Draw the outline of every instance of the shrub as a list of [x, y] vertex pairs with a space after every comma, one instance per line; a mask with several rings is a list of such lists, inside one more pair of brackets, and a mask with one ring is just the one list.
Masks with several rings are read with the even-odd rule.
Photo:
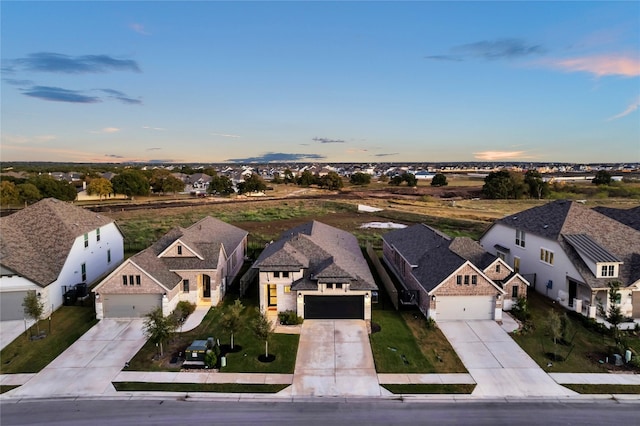
[[288, 310], [278, 313], [278, 319], [281, 325], [295, 325], [302, 324], [303, 319], [297, 315], [295, 311], [291, 310]]
[[432, 330], [436, 328], [436, 322], [432, 317], [428, 317], [425, 322], [425, 326], [428, 330]]
[[192, 313], [195, 311], [196, 305], [187, 301], [179, 301], [176, 306], [173, 312], [176, 316], [178, 320], [183, 321]]
[[523, 323], [530, 319], [531, 315], [529, 311], [527, 299], [523, 297], [519, 297], [515, 305], [513, 305], [511, 313], [519, 320]]

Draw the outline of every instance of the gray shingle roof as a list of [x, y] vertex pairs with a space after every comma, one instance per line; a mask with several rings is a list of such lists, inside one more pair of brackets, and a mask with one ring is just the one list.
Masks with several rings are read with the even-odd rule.
[[640, 232], [624, 224], [606, 216], [577, 202], [562, 200], [558, 200], [517, 213], [496, 221], [498, 223], [538, 235], [558, 242], [574, 265], [579, 271], [584, 283], [593, 288], [605, 288], [612, 278], [597, 278], [587, 266], [573, 246], [568, 241], [564, 236], [582, 234], [587, 236], [599, 246], [624, 263], [619, 267], [619, 275], [617, 279], [625, 286], [631, 285], [640, 279]]
[[[170, 290], [180, 283], [180, 276], [172, 271], [187, 270], [217, 270], [220, 251], [222, 248], [228, 256], [240, 245], [248, 233], [239, 228], [212, 217], [208, 216], [188, 228], [177, 227], [172, 229], [151, 246], [135, 255], [130, 259]], [[203, 258], [193, 257], [157, 257], [178, 240], [192, 249]]]
[[622, 223], [640, 232], [640, 205], [634, 208], [624, 209], [613, 208], [609, 207], [597, 206], [592, 209], [596, 211]]
[[42, 287], [49, 285], [57, 279], [63, 267], [69, 253], [76, 238], [115, 221], [99, 213], [95, 213], [78, 206], [52, 198], [46, 198], [11, 215], [0, 219], [0, 263], [4, 266]]
[[292, 271], [305, 268], [304, 277], [292, 285], [292, 290], [317, 289], [317, 277], [321, 278], [325, 281], [338, 282], [349, 282], [352, 290], [373, 290], [377, 288], [366, 261], [363, 256], [357, 240], [353, 235], [347, 232], [316, 221], [312, 221], [291, 229], [283, 233], [280, 239], [265, 248], [253, 266], [263, 271]]
[[383, 235], [383, 240], [392, 246], [406, 259], [414, 266], [412, 273], [426, 291], [431, 291], [445, 279], [463, 265], [467, 260], [482, 271], [495, 260], [496, 256], [486, 252], [478, 243], [467, 237], [457, 237], [453, 239], [435, 229], [423, 224], [418, 224], [406, 228], [392, 231]]

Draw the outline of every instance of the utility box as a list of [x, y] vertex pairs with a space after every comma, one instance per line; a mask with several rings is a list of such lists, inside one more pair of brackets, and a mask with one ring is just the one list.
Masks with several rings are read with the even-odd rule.
[[207, 340], [196, 340], [185, 350], [185, 361], [200, 361], [204, 363], [205, 357], [208, 347]]

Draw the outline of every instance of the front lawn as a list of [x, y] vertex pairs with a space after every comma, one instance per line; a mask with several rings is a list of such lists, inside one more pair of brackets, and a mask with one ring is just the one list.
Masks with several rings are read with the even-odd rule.
[[442, 333], [437, 327], [429, 328], [426, 321], [421, 313], [404, 311], [400, 312], [393, 310], [372, 310], [372, 330], [380, 326], [380, 331], [370, 334], [371, 345], [376, 367], [377, 373], [463, 373], [467, 372], [459, 358]]
[[[297, 351], [299, 335], [273, 334], [269, 342], [269, 355], [275, 355], [276, 359], [272, 362], [261, 362], [257, 358], [265, 353], [265, 343], [257, 339], [252, 330], [251, 325], [257, 314], [255, 304], [251, 304], [250, 299], [242, 299], [245, 309], [243, 313], [244, 325], [234, 338], [235, 346], [235, 352], [226, 353], [226, 366], [219, 370], [223, 372], [262, 373], [293, 373]], [[176, 334], [165, 346], [163, 356], [159, 356], [156, 346], [150, 342], [146, 343], [130, 362], [128, 370], [147, 371], [178, 371], [181, 367], [170, 365], [170, 359], [181, 352], [184, 356], [185, 349], [195, 340], [205, 340], [210, 337], [218, 339], [223, 348], [230, 344], [230, 337], [228, 333], [223, 332], [220, 324], [223, 313], [234, 301], [229, 296], [220, 306], [211, 308], [200, 325], [192, 331]]]
[[[37, 373], [52, 361], [94, 325], [97, 323], [93, 306], [62, 306], [52, 314], [50, 322], [48, 318], [40, 321], [39, 326], [40, 331], [45, 333], [47, 337], [37, 340], [31, 340], [23, 333], [0, 352], [1, 363], [0, 368], [0, 374], [27, 373]], [[36, 335], [36, 325], [31, 328], [30, 333]]]
[[[613, 353], [614, 339], [609, 335], [597, 332], [594, 327], [588, 327], [588, 322], [586, 318], [581, 318], [575, 313], [567, 312], [569, 323], [568, 342], [559, 343], [555, 345], [547, 326], [550, 311], [555, 310], [562, 318], [567, 310], [551, 300], [531, 290], [528, 298], [528, 302], [532, 326], [530, 330], [517, 332], [512, 335], [514, 339], [545, 371], [555, 372], [601, 373], [616, 370], [626, 370], [632, 367], [616, 367], [605, 362], [607, 355], [612, 361]], [[631, 333], [623, 333], [631, 348], [638, 350], [640, 343], [639, 338]], [[565, 360], [552, 359], [555, 351], [556, 358], [560, 357]]]

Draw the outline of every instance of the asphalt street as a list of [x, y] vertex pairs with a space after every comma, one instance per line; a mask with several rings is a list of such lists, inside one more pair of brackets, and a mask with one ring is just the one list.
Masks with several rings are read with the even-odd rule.
[[589, 403], [501, 402], [447, 403], [436, 402], [426, 403], [415, 403], [403, 401], [357, 400], [345, 401], [329, 399], [325, 401], [282, 403], [272, 401], [254, 402], [239, 402], [208, 400], [108, 400], [45, 400], [4, 403], [0, 404], [0, 422], [3, 426], [24, 425], [122, 425], [263, 425], [267, 424], [290, 425], [368, 425], [375, 424], [404, 425], [502, 425], [594, 425], [637, 424], [638, 406], [607, 400], [594, 400]]

